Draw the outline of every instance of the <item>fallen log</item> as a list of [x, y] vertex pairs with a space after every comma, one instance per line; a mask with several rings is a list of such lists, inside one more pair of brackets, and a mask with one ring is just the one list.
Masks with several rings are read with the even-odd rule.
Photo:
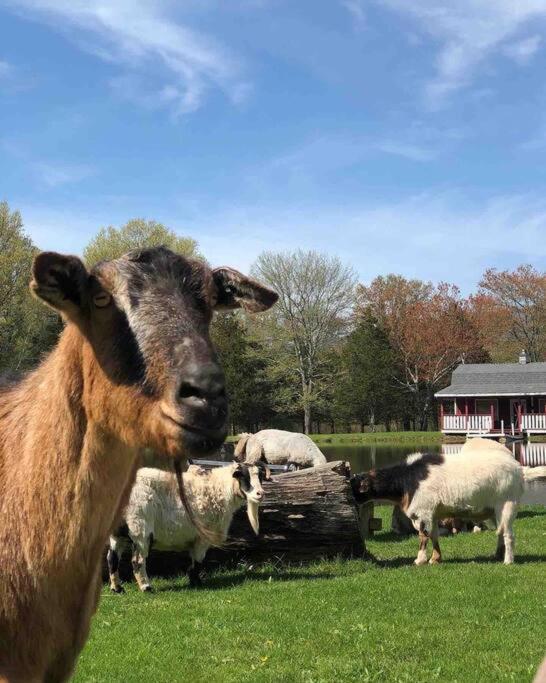
[[304, 562], [324, 557], [362, 557], [365, 552], [364, 538], [361, 533], [356, 506], [349, 481], [350, 469], [347, 462], [335, 461], [314, 467], [273, 476], [271, 482], [264, 482], [265, 501], [260, 510], [260, 534], [257, 538], [249, 527], [245, 509], [241, 510], [234, 516], [227, 547], [209, 550], [208, 562], [223, 563], [235, 560], [257, 562], [272, 560], [287, 562]]

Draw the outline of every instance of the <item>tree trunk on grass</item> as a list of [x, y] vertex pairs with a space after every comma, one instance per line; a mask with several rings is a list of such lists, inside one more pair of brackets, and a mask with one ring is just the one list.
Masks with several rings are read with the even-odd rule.
[[257, 538], [250, 528], [244, 507], [236, 514], [231, 529], [228, 543], [224, 549], [211, 549], [208, 558], [210, 563], [223, 563], [230, 560], [302, 562], [340, 555], [346, 557], [362, 557], [365, 547], [359, 528], [358, 515], [349, 480], [350, 470], [346, 462], [336, 461], [315, 467], [274, 476], [273, 481], [264, 483], [265, 501], [260, 510], [260, 534]]

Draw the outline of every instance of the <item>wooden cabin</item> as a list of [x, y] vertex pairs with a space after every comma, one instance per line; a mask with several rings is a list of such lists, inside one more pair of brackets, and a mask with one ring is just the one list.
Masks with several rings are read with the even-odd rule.
[[491, 364], [460, 364], [452, 374], [451, 384], [434, 395], [439, 401], [440, 416], [439, 421], [441, 431], [446, 434], [467, 434], [493, 437], [510, 436], [522, 438], [531, 434], [546, 434], [546, 362], [529, 362], [527, 354], [523, 350], [517, 363]]

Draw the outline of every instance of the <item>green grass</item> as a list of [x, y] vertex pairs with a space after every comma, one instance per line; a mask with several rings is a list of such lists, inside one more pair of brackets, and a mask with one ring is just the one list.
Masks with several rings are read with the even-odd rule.
[[[441, 432], [424, 432], [414, 431], [398, 432], [392, 431], [390, 432], [341, 433], [337, 434], [311, 434], [310, 438], [318, 444], [337, 446], [338, 445], [348, 445], [387, 444], [421, 444], [428, 445], [436, 443], [441, 444], [443, 436]], [[229, 436], [225, 441], [232, 442], [237, 442], [238, 436]]]
[[[530, 681], [544, 654], [546, 621], [545, 563], [546, 557], [546, 509], [537, 507], [523, 509], [516, 523], [516, 565], [506, 567], [490, 560], [496, 542], [492, 531], [440, 539], [445, 562], [438, 566], [413, 567], [417, 539], [397, 540], [388, 530], [375, 535], [368, 547], [380, 562], [347, 561], [319, 562], [303, 567], [269, 566], [256, 569], [241, 568], [209, 575], [204, 590], [188, 590], [186, 578], [155, 580], [155, 594], [140, 594], [131, 583], [123, 596], [110, 595], [106, 588], [75, 677], [75, 682], [177, 682], [328, 683], [333, 682], [450, 681], [467, 682]], [[389, 508], [377, 508], [387, 530], [390, 518]]]
[[318, 444], [337, 446], [342, 445], [393, 444], [406, 444], [410, 445], [415, 444], [424, 444], [428, 445], [436, 443], [442, 443], [442, 432], [410, 432], [377, 432], [334, 434], [315, 434], [309, 435], [314, 442]]

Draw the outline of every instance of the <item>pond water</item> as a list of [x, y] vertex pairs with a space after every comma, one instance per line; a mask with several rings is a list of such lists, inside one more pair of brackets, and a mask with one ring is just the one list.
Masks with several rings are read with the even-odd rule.
[[[426, 445], [394, 445], [372, 444], [358, 446], [352, 445], [339, 445], [333, 446], [321, 445], [321, 449], [329, 461], [338, 460], [345, 460], [349, 462], [352, 472], [360, 472], [375, 468], [385, 467], [401, 461], [408, 455], [417, 451], [433, 453], [456, 453], [463, 445], [451, 444], [442, 445], [437, 443]], [[509, 446], [517, 460], [526, 465], [546, 465], [546, 443], [534, 443], [524, 444], [518, 443]], [[546, 505], [546, 483], [534, 483], [527, 485], [522, 504], [531, 504]]]

